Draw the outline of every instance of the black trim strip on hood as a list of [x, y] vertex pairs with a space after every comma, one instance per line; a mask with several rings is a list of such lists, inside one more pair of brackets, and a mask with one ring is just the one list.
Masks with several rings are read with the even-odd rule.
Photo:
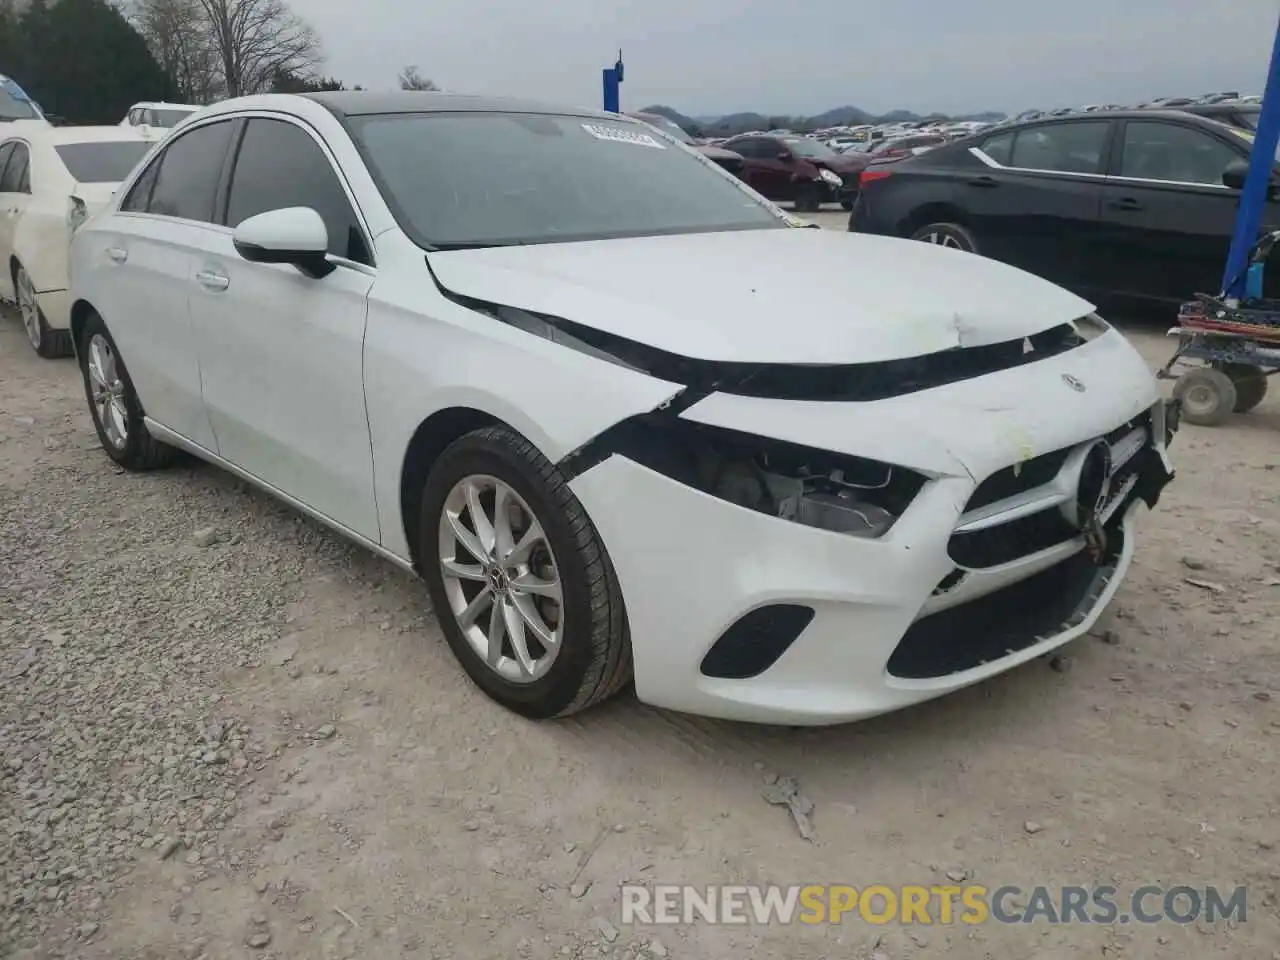
[[801, 401], [866, 402], [891, 398], [980, 377], [1045, 359], [1071, 350], [1089, 341], [1072, 323], [1064, 323], [1025, 337], [980, 346], [956, 347], [929, 354], [893, 360], [842, 364], [812, 364], [714, 361], [685, 357], [562, 318], [459, 294], [445, 288], [431, 268], [429, 255], [426, 266], [442, 295], [461, 306], [574, 349], [672, 383], [683, 384], [692, 395], [718, 392], [757, 398]]

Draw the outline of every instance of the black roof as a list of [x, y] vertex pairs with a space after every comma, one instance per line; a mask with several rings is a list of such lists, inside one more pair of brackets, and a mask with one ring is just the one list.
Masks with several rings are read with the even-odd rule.
[[381, 114], [443, 112], [490, 112], [548, 114], [618, 119], [617, 115], [591, 110], [547, 104], [511, 98], [497, 98], [436, 92], [411, 91], [376, 92], [372, 91], [328, 91], [302, 94], [320, 104], [340, 118]]

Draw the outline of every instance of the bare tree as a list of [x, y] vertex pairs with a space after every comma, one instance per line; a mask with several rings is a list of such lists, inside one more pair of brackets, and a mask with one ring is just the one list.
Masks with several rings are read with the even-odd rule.
[[402, 90], [427, 91], [438, 91], [438, 86], [431, 80], [421, 76], [417, 66], [411, 65], [404, 68], [398, 77], [399, 85]]
[[232, 97], [262, 92], [269, 88], [273, 77], [282, 72], [297, 75], [310, 75], [322, 61], [319, 39], [310, 25], [293, 13], [285, 0], [195, 0], [207, 22], [213, 46], [220, 63], [227, 97]]
[[138, 0], [132, 11], [132, 20], [147, 42], [158, 63], [176, 83], [179, 97], [185, 102], [200, 104], [212, 102], [223, 92], [220, 58], [214, 45], [204, 11], [197, 0]]

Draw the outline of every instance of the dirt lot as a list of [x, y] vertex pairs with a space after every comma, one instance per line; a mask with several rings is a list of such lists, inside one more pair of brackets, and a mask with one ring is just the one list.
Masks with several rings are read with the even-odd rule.
[[[96, 446], [74, 364], [36, 359], [11, 315], [0, 321], [0, 956], [89, 958], [537, 958], [869, 958], [1264, 957], [1280, 946], [1280, 765], [1280, 400], [1214, 431], [1185, 426], [1175, 448], [1180, 476], [1147, 524], [1136, 564], [1099, 636], [1078, 640], [1054, 669], [1042, 661], [945, 700], [860, 725], [818, 730], [768, 729], [706, 721], [645, 709], [628, 696], [576, 720], [534, 725], [499, 710], [468, 685], [441, 640], [421, 585], [221, 472], [193, 463], [144, 477], [115, 470]], [[942, 884], [962, 877], [981, 884], [1249, 885], [1248, 918], [1243, 924], [873, 927], [855, 918], [835, 927], [623, 927], [619, 882]], [[760, 796], [766, 775], [794, 776], [814, 803], [815, 842], [802, 841], [786, 813]], [[1151, 330], [1132, 334], [1153, 365], [1167, 350]]]

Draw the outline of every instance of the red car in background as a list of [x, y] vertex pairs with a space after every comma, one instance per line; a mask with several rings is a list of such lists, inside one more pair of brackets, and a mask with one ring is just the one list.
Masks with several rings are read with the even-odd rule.
[[852, 209], [857, 175], [862, 165], [855, 156], [840, 154], [818, 141], [801, 135], [743, 135], [729, 140], [722, 146], [743, 156], [747, 165], [743, 180], [769, 200], [792, 202], [798, 211], [817, 211], [823, 202], [839, 202], [846, 209]]

